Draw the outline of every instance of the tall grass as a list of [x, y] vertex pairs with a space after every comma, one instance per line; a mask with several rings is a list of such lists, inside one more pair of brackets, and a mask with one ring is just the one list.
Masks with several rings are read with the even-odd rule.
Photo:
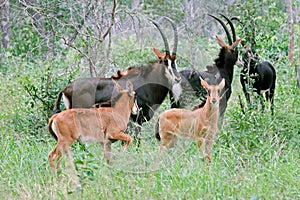
[[[1, 133], [0, 142], [1, 146], [0, 157], [0, 199], [133, 199], [295, 199], [300, 198], [299, 138], [300, 132], [299, 94], [299, 90], [295, 85], [294, 81], [290, 81], [291, 72], [285, 73], [280, 72], [277, 84], [275, 103], [275, 115], [272, 117], [268, 108], [263, 114], [260, 109], [248, 109], [244, 116], [240, 110], [237, 96], [242, 94], [237, 78], [235, 77], [234, 91], [225, 116], [224, 125], [217, 136], [215, 145], [213, 149], [213, 161], [210, 165], [200, 160], [196, 145], [192, 142], [180, 140], [173, 149], [169, 151], [162, 160], [157, 156], [159, 143], [153, 137], [153, 125], [156, 118], [144, 124], [143, 128], [142, 145], [138, 152], [133, 144], [126, 152], [121, 152], [122, 146], [118, 143], [113, 144], [113, 151], [114, 157], [112, 166], [106, 165], [100, 146], [95, 144], [87, 147], [88, 153], [84, 152], [78, 144], [73, 145], [72, 149], [82, 189], [76, 191], [76, 186], [73, 181], [74, 177], [68, 167], [68, 159], [64, 158], [62, 168], [56, 176], [49, 168], [47, 157], [48, 153], [55, 145], [55, 141], [48, 136], [45, 124], [37, 135], [28, 135], [29, 128], [25, 123], [23, 132], [17, 132], [15, 127], [20, 117], [25, 117], [27, 107], [22, 101], [23, 90], [15, 81], [16, 76], [1, 76], [1, 97]], [[167, 108], [169, 104], [165, 103], [161, 107], [159, 112]]]

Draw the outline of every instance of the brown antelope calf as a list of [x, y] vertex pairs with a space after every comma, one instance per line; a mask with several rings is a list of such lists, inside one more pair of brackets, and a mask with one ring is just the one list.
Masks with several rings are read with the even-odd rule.
[[[127, 126], [131, 112], [135, 105], [134, 100], [135, 93], [133, 90], [133, 86], [131, 82], [127, 80], [126, 86], [126, 90], [121, 87], [115, 80], [114, 83], [116, 89], [117, 87], [117, 93], [114, 94], [111, 101], [111, 107], [98, 107], [87, 109], [83, 108], [69, 109], [54, 115], [49, 119], [48, 128], [50, 133], [57, 141], [57, 145], [49, 154], [50, 167], [54, 167], [54, 161], [62, 156], [64, 154], [68, 152], [71, 164], [75, 168], [72, 155], [69, 148], [73, 143], [76, 140], [82, 143], [86, 143], [90, 142], [99, 143], [102, 145], [105, 157], [108, 163], [109, 163], [111, 155], [111, 143], [121, 140], [126, 142], [124, 149], [126, 149], [133, 139], [124, 132]], [[60, 158], [57, 162], [56, 169], [59, 168]]]
[[205, 105], [202, 107], [194, 110], [176, 109], [171, 109], [166, 111], [159, 115], [159, 117], [155, 127], [155, 134], [157, 139], [161, 141], [160, 152], [165, 148], [171, 147], [176, 142], [177, 137], [185, 139], [191, 139], [196, 141], [199, 151], [203, 153], [207, 160], [207, 161], [211, 162], [211, 154], [213, 143], [214, 136], [218, 129], [219, 107], [219, 102], [222, 97], [220, 97], [220, 93], [225, 85], [225, 80], [224, 78], [218, 86], [210, 85], [205, 81], [201, 78], [201, 83], [206, 90], [208, 95]]

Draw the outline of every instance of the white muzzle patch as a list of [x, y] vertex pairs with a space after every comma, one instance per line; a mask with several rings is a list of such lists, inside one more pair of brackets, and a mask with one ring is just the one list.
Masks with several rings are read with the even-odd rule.
[[173, 84], [172, 88], [172, 92], [176, 100], [177, 101], [178, 101], [180, 96], [182, 92], [182, 88], [180, 83], [176, 83], [174, 84]]

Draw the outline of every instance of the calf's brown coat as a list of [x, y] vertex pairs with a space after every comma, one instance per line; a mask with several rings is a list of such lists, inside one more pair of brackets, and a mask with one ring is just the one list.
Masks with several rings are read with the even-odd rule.
[[178, 109], [171, 109], [166, 111], [159, 115], [159, 117], [155, 127], [155, 133], [157, 139], [161, 140], [160, 152], [165, 148], [168, 148], [174, 145], [177, 137], [185, 139], [190, 139], [196, 141], [199, 151], [204, 154], [207, 161], [211, 162], [211, 153], [213, 144], [214, 136], [218, 130], [219, 106], [219, 102], [221, 98], [220, 93], [225, 85], [225, 79], [223, 79], [219, 85], [214, 86], [207, 83], [207, 82], [200, 78], [201, 79], [201, 83], [208, 93], [208, 96], [205, 105], [202, 107], [194, 110]]
[[[49, 154], [49, 158], [50, 166], [54, 167], [54, 161], [62, 156], [63, 154], [68, 153], [71, 160], [73, 159], [69, 148], [73, 143], [76, 140], [82, 143], [99, 143], [102, 145], [105, 157], [108, 163], [110, 162], [111, 152], [111, 143], [120, 140], [125, 141], [125, 147], [126, 149], [133, 139], [125, 133], [131, 112], [133, 108], [135, 95], [131, 82], [127, 81], [126, 86], [127, 90], [123, 89], [118, 83], [114, 81], [115, 87], [118, 91], [112, 98], [112, 107], [103, 107], [86, 109], [84, 108], [69, 109], [54, 115], [49, 119], [48, 128], [50, 133], [57, 141], [57, 145]], [[56, 168], [60, 167], [59, 166], [60, 159], [57, 163]]]

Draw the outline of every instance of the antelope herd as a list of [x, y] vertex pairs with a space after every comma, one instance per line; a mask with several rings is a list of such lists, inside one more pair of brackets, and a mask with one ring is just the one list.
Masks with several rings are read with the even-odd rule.
[[[54, 114], [50, 119], [48, 125], [49, 132], [57, 141], [57, 146], [48, 154], [50, 166], [54, 167], [57, 160], [56, 169], [59, 168], [59, 163], [63, 154], [68, 154], [72, 162], [73, 158], [70, 151], [70, 147], [76, 139], [80, 143], [95, 142], [101, 144], [107, 163], [111, 164], [111, 143], [120, 140], [124, 141], [124, 150], [128, 147], [132, 141], [131, 135], [125, 133], [130, 122], [137, 122], [138, 126], [134, 136], [137, 140], [137, 146], [140, 147], [140, 139], [141, 125], [153, 117], [154, 113], [169, 94], [171, 109], [160, 114], [155, 125], [155, 137], [161, 141], [160, 150], [162, 155], [163, 151], [174, 145], [178, 138], [195, 140], [199, 150], [207, 161], [211, 163], [214, 137], [222, 123], [227, 104], [232, 92], [231, 84], [233, 80], [234, 66], [238, 59], [238, 46], [242, 39], [236, 36], [235, 28], [229, 18], [221, 14], [226, 23], [214, 15], [208, 15], [222, 25], [227, 37], [228, 45], [217, 35], [216, 40], [221, 48], [218, 56], [212, 65], [206, 67], [207, 71], [200, 71], [187, 69], [177, 72], [176, 54], [178, 43], [178, 32], [175, 24], [170, 18], [164, 17], [172, 26], [174, 34], [173, 50], [170, 52], [168, 40], [161, 26], [156, 21], [151, 20], [159, 32], [163, 40], [165, 51], [161, 52], [153, 46], [153, 50], [158, 59], [153, 61], [147, 62], [138, 67], [130, 67], [125, 71], [118, 71], [116, 75], [109, 77], [76, 79], [60, 91], [55, 102]], [[252, 63], [256, 60], [249, 58], [254, 52], [251, 50], [243, 53], [244, 68], [241, 75], [241, 80], [247, 101], [249, 101], [248, 91], [244, 82], [249, 75], [256, 73], [259, 81], [254, 81], [254, 86], [259, 94], [263, 90], [269, 90], [267, 97], [273, 103], [276, 76], [275, 69], [268, 62]], [[187, 107], [186, 96], [190, 92], [193, 98], [200, 99], [200, 102], [191, 109]], [[61, 98], [67, 110], [61, 112], [60, 107]], [[228, 23], [232, 33], [226, 28]]]

